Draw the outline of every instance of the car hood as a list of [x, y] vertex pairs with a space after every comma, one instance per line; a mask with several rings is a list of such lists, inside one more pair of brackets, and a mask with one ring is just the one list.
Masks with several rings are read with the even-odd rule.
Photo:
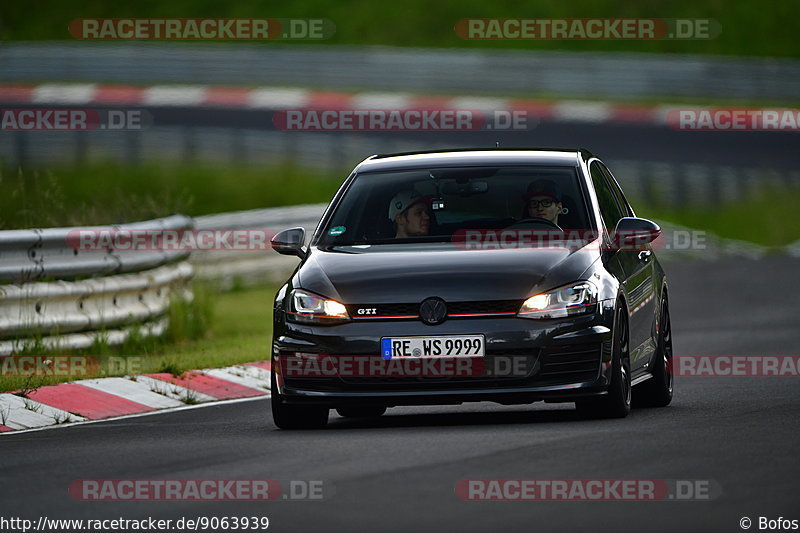
[[418, 302], [434, 295], [448, 301], [478, 301], [523, 299], [533, 294], [575, 281], [598, 257], [598, 251], [584, 247], [576, 250], [554, 249], [458, 250], [437, 248], [411, 251], [372, 251], [364, 253], [347, 253], [313, 249], [297, 274], [295, 285], [347, 304], [402, 303]]

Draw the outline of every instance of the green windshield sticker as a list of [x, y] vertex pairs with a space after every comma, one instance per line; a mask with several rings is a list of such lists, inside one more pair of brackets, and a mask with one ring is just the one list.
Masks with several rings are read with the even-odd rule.
[[342, 234], [346, 231], [346, 227], [344, 226], [338, 226], [331, 228], [329, 231], [329, 235], [333, 236], [337, 236]]

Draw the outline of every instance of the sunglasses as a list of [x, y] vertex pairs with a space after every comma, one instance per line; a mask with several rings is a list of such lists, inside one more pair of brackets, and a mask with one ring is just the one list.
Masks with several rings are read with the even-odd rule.
[[532, 199], [528, 201], [528, 206], [536, 208], [536, 207], [541, 206], [546, 208], [551, 206], [556, 202], [552, 199], [536, 200]]

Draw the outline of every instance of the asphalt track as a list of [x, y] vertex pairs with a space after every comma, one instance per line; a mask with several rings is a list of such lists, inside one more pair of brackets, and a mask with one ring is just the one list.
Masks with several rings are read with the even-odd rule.
[[[268, 417], [269, 399], [0, 437], [2, 516], [65, 518], [172, 518], [206, 516], [268, 516], [271, 531], [670, 531], [741, 531], [739, 519], [748, 515], [758, 531], [758, 517], [800, 519], [797, 444], [800, 433], [800, 381], [796, 378], [677, 378], [673, 405], [663, 409], [635, 409], [627, 419], [600, 421], [579, 420], [570, 403], [504, 407], [491, 404], [395, 408], [373, 423], [347, 421], [333, 414], [328, 429], [302, 432], [278, 431]], [[716, 262], [667, 263], [665, 267], [670, 283], [676, 354], [775, 355], [800, 353], [800, 287], [795, 282], [800, 260], [772, 256], [761, 260], [727, 259]], [[702, 501], [612, 502], [467, 502], [454, 495], [456, 481], [475, 478], [598, 479], [674, 479], [713, 480], [723, 491], [716, 499]], [[69, 497], [67, 487], [76, 479], [245, 479], [324, 480], [323, 501], [223, 502], [81, 502]]]

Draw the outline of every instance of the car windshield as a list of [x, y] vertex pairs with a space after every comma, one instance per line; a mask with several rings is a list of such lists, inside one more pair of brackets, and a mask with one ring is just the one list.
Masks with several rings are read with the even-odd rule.
[[575, 167], [497, 167], [435, 168], [357, 174], [332, 216], [318, 235], [316, 245], [322, 247], [365, 247], [375, 245], [411, 245], [422, 243], [454, 241], [468, 230], [499, 230], [525, 228], [547, 231], [592, 229], [583, 191]]

